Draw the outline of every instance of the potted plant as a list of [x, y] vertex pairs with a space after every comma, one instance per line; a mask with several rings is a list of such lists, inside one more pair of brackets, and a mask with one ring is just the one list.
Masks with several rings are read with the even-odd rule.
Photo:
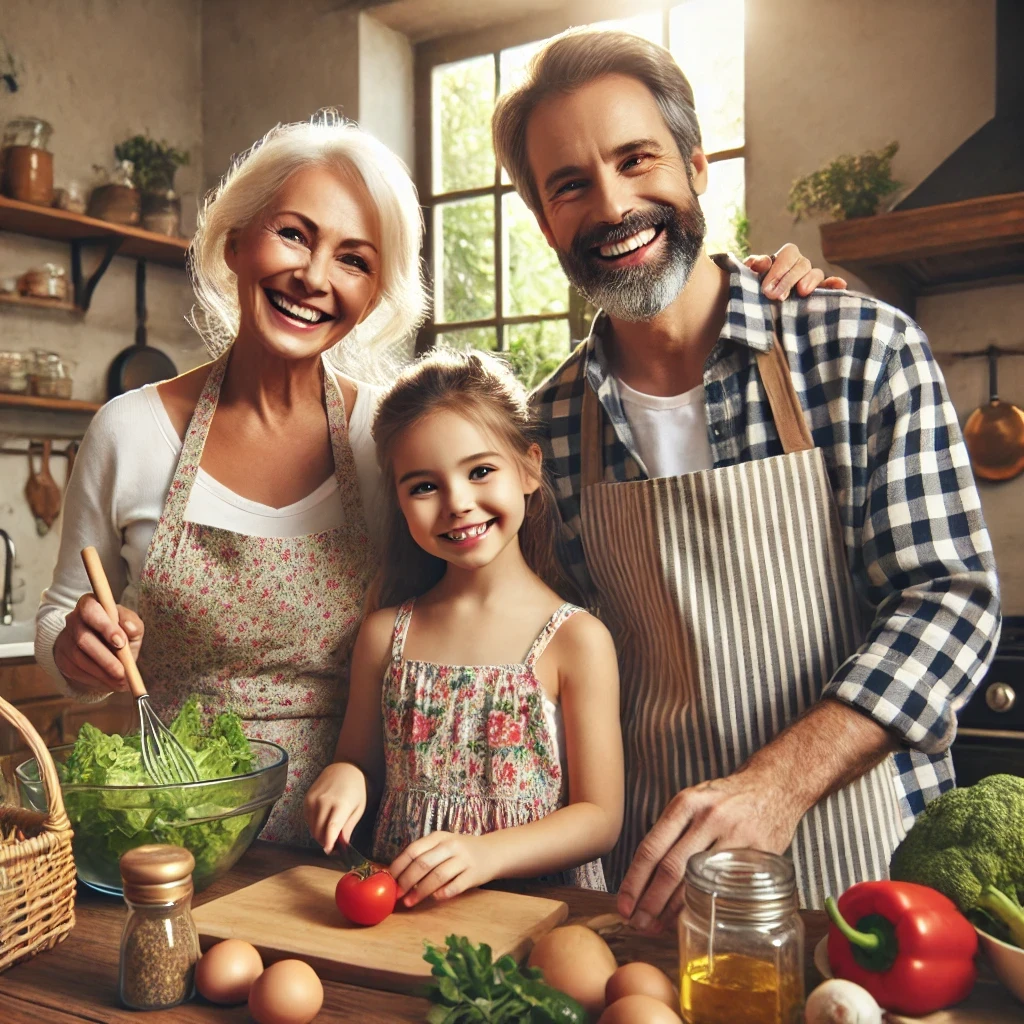
[[877, 152], [869, 151], [859, 156], [842, 155], [826, 166], [794, 182], [790, 191], [787, 207], [798, 222], [804, 214], [825, 213], [834, 221], [871, 216], [877, 213], [882, 200], [901, 189], [903, 185], [892, 178], [891, 167], [892, 158], [898, 150], [898, 143], [894, 141]]
[[139, 133], [115, 147], [115, 155], [118, 161], [131, 161], [133, 168], [134, 180], [142, 195], [142, 225], [148, 230], [173, 236], [180, 234], [180, 197], [174, 190], [174, 179], [177, 168], [189, 164], [189, 152], [173, 148], [163, 140], [159, 142]]

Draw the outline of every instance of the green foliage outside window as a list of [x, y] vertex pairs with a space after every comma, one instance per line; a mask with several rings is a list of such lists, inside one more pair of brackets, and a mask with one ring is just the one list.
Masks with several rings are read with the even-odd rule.
[[[433, 185], [435, 193], [493, 186], [495, 174], [490, 132], [490, 118], [494, 101], [493, 59], [487, 56], [450, 65], [435, 70], [435, 152], [438, 156]], [[440, 286], [435, 297], [435, 317], [439, 325], [496, 317], [496, 290], [494, 194], [437, 205], [435, 226], [439, 239], [437, 252], [441, 265], [436, 268]], [[525, 316], [568, 312], [568, 285], [555, 254], [546, 243], [532, 214], [515, 194], [503, 195], [504, 316]], [[567, 320], [505, 325], [503, 347], [518, 376], [530, 387], [550, 374], [571, 350]], [[445, 329], [442, 325], [438, 342], [493, 349], [496, 343], [495, 328]]]

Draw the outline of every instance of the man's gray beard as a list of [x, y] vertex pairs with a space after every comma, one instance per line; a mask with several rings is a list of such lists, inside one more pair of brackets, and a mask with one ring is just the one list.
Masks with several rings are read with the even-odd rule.
[[[629, 322], [649, 321], [661, 313], [677, 298], [690, 278], [701, 252], [706, 228], [702, 211], [695, 195], [693, 206], [685, 211], [672, 210], [663, 230], [666, 252], [660, 260], [636, 266], [605, 270], [594, 264], [594, 255], [583, 255], [576, 245], [568, 254], [558, 250], [559, 261], [569, 281], [583, 297], [613, 318]], [[643, 230], [645, 223], [635, 229]]]

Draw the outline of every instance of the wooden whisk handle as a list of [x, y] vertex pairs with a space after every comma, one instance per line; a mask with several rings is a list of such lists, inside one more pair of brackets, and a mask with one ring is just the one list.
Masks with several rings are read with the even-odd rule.
[[[114, 625], [119, 625], [119, 615], [116, 602], [111, 591], [107, 577], [98, 553], [92, 545], [82, 550], [81, 555], [94, 595]], [[147, 691], [130, 649], [130, 643], [114, 652], [124, 668], [129, 687], [134, 697], [138, 698], [146, 695]]]

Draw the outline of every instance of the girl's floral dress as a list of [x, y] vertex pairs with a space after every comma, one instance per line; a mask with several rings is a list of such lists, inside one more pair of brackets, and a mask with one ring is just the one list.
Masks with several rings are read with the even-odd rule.
[[[406, 660], [402, 654], [415, 602], [408, 601], [399, 608], [393, 634], [392, 656], [383, 682], [382, 705], [386, 782], [375, 830], [374, 857], [388, 864], [413, 841], [436, 830], [478, 835], [535, 821], [566, 804], [567, 791], [557, 741], [545, 711], [546, 696], [533, 668], [560, 625], [580, 608], [564, 603], [545, 625], [522, 663], [490, 666], [456, 666]], [[605, 890], [604, 876], [599, 860], [561, 872], [555, 879], [564, 884]]]

